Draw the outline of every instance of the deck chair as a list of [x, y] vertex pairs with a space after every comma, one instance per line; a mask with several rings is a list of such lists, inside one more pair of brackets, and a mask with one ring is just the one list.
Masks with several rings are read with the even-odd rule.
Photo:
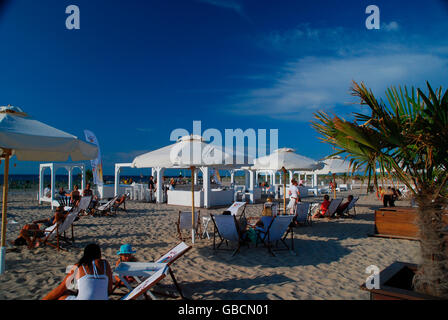
[[[214, 224], [215, 231], [213, 238], [213, 249], [218, 250], [225, 241], [227, 246], [229, 246], [229, 241], [233, 242], [237, 242], [237, 247], [231, 256], [235, 256], [240, 250], [241, 245], [243, 242], [243, 238], [242, 226], [239, 226], [235, 215], [216, 215], [210, 214], [211, 218]], [[220, 239], [220, 243], [216, 246], [216, 233]]]
[[79, 210], [79, 214], [84, 214], [89, 207], [92, 201], [93, 196], [82, 196], [80, 200], [78, 206]]
[[[184, 239], [182, 235], [182, 230], [186, 229], [191, 231], [192, 229], [192, 212], [190, 211], [179, 211], [178, 219], [176, 223], [176, 226], [178, 234], [180, 241], [184, 241]], [[201, 238], [202, 238], [201, 232], [200, 231], [201, 227], [200, 222], [201, 218], [200, 217], [200, 210], [196, 211], [195, 210], [194, 223], [194, 230], [195, 234]]]
[[[114, 273], [118, 275], [121, 280], [125, 285], [128, 289], [133, 290], [133, 289], [126, 280], [125, 276], [126, 277], [131, 276], [137, 280], [137, 282], [142, 282], [138, 279], [147, 276], [147, 272], [153, 267], [154, 263], [127, 262], [129, 263], [122, 263], [118, 266]], [[192, 248], [192, 247], [183, 242], [182, 242], [173, 248], [172, 248], [165, 254], [156, 261], [155, 260], [155, 264], [168, 264], [168, 271], [179, 294], [184, 300], [185, 298], [172, 270], [172, 264], [180, 258], [187, 252]], [[133, 272], [129, 272], [130, 269]]]
[[295, 213], [295, 221], [299, 224], [303, 225], [307, 225], [311, 224], [311, 222], [310, 203], [306, 202], [300, 202], [296, 204]]
[[[149, 275], [147, 279], [142, 282], [134, 289], [120, 300], [136, 300], [147, 292], [154, 286], [159, 282], [166, 277], [169, 268], [167, 264], [153, 264], [153, 270], [147, 270], [148, 275]], [[152, 299], [157, 299], [151, 294], [150, 294]], [[128, 272], [132, 272], [130, 269]]]
[[[257, 229], [257, 240], [259, 240], [267, 247], [269, 252], [275, 257], [274, 251], [273, 253], [272, 243], [276, 242], [276, 247], [279, 240], [286, 248], [286, 250], [290, 250], [293, 252], [294, 248], [293, 235], [293, 228], [289, 228], [294, 217], [293, 215], [283, 215], [274, 217], [268, 227], [263, 230]], [[291, 250], [290, 248], [285, 241], [285, 240], [289, 233], [291, 233]]]
[[101, 215], [105, 215], [108, 214], [111, 210], [112, 206], [119, 197], [120, 196], [115, 196], [114, 198], [103, 204], [99, 206], [96, 210], [97, 213], [98, 211]]
[[[75, 240], [74, 237], [74, 233], [73, 224], [75, 220], [78, 216], [80, 211], [79, 207], [75, 207], [67, 216], [62, 223], [58, 222], [44, 230], [45, 237], [43, 241], [44, 244], [47, 244], [55, 248], [59, 251], [64, 250], [61, 246], [61, 240], [69, 244], [73, 245]], [[66, 232], [71, 228], [71, 240], [66, 236]], [[56, 244], [53, 242], [56, 237]]]
[[335, 199], [332, 199], [328, 208], [324, 216], [323, 217], [327, 218], [331, 218], [334, 214], [341, 203], [342, 203], [343, 199], [339, 198]]
[[[355, 197], [357, 198], [353, 198], [349, 205], [347, 207], [343, 212], [343, 214], [345, 214], [349, 216], [356, 216], [356, 207], [355, 209], [356, 203], [359, 199], [359, 197]], [[348, 212], [352, 209], [353, 209], [354, 215], [352, 215]]]
[[[110, 211], [111, 214], [113, 212], [114, 215], [116, 215], [118, 210], [121, 208], [123, 211], [127, 213], [126, 206], [126, 200], [130, 198], [130, 193], [126, 193], [128, 194], [124, 194], [117, 199], [123, 199], [118, 202], [114, 201], [112, 204]], [[123, 206], [123, 208], [120, 207]]]
[[[247, 207], [247, 202], [239, 202], [235, 201], [231, 206], [224, 211], [225, 213], [226, 211], [231, 213], [231, 215], [238, 216], [239, 209], [241, 208], [243, 209], [241, 213], [239, 215], [239, 219], [240, 223], [244, 223], [245, 218], [246, 219], [245, 215], [246, 205]], [[208, 232], [208, 227], [211, 220], [211, 218], [209, 217], [203, 217], [204, 222], [203, 224], [203, 228], [204, 230], [202, 235], [204, 239], [206, 235], [208, 239], [210, 239], [210, 236]]]

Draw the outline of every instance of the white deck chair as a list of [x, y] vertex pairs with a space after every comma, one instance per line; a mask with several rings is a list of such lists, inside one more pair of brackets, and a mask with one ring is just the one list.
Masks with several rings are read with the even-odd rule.
[[[234, 251], [232, 255], [233, 256], [239, 252], [242, 241], [242, 233], [239, 228], [236, 216], [230, 215], [215, 215], [211, 214], [211, 217], [214, 224], [215, 230], [213, 240], [213, 249], [217, 251], [225, 240], [227, 247], [229, 241], [233, 242], [237, 242], [237, 247]], [[216, 235], [217, 233], [220, 239], [220, 243], [216, 246]]]
[[[184, 240], [182, 236], [182, 230], [192, 230], [192, 212], [190, 211], [179, 211], [179, 215], [176, 224], [179, 239], [182, 241]], [[195, 210], [194, 221], [194, 228], [193, 228], [196, 235], [198, 235], [201, 239], [201, 235], [200, 228], [201, 228], [200, 221], [200, 210], [196, 211]]]
[[[72, 211], [70, 212], [62, 223], [58, 222], [44, 230], [45, 238], [43, 241], [44, 244], [48, 244], [58, 249], [59, 250], [64, 249], [60, 245], [60, 240], [64, 240], [65, 242], [73, 244], [74, 242], [74, 235], [73, 224], [78, 215], [80, 211], [79, 207], [77, 207]], [[72, 234], [71, 241], [69, 241], [65, 234], [70, 228]], [[56, 244], [51, 242], [56, 237]]]
[[295, 213], [296, 217], [295, 219], [298, 223], [303, 224], [305, 225], [310, 223], [310, 216], [311, 218], [310, 211], [310, 203], [308, 202], [300, 202], [296, 204], [296, 208]]
[[95, 210], [103, 214], [109, 212], [111, 209], [116, 200], [120, 197], [119, 196], [115, 196], [115, 197], [104, 204], [101, 205]]
[[324, 216], [324, 217], [329, 218], [331, 218], [336, 211], [340, 204], [341, 204], [343, 200], [342, 198], [338, 198], [336, 199], [332, 199], [328, 208]]
[[[168, 271], [178, 292], [182, 298], [185, 298], [179, 285], [173, 273], [171, 265], [189, 251], [192, 247], [181, 241], [176, 247], [172, 248], [165, 254], [153, 263], [137, 262], [130, 262], [122, 263], [118, 266], [114, 272], [121, 280], [129, 290], [134, 290], [126, 280], [126, 276], [127, 277], [131, 276], [139, 282], [139, 278], [144, 278], [148, 277], [148, 272], [153, 270], [155, 264], [168, 264]], [[150, 297], [154, 298], [153, 296]]]
[[[165, 278], [168, 272], [169, 268], [167, 264], [153, 264], [152, 270], [147, 270], [148, 278], [142, 282], [134, 289], [121, 300], [134, 300], [145, 294], [148, 290], [154, 286], [163, 279]], [[129, 273], [132, 273], [132, 267], [126, 271]], [[155, 300], [155, 298], [151, 293], [151, 298]], [[123, 264], [122, 268], [126, 268], [126, 265], [122, 263]], [[138, 271], [139, 275], [143, 271]]]
[[[244, 219], [245, 215], [246, 205], [247, 207], [247, 202], [239, 202], [235, 201], [230, 207], [225, 210], [225, 211], [229, 211], [232, 215], [237, 216], [240, 208], [243, 208], [239, 220]], [[208, 232], [208, 227], [211, 220], [211, 218], [209, 217], [203, 217], [203, 230], [204, 230], [202, 235], [203, 239], [206, 235], [209, 240], [210, 236]]]
[[[265, 231], [258, 230], [258, 237], [257, 239], [262, 241], [272, 255], [275, 256], [272, 247], [272, 242], [278, 243], [279, 240], [283, 243], [287, 250], [291, 250], [291, 253], [294, 253], [293, 228], [289, 228], [294, 217], [293, 215], [275, 216]], [[291, 231], [291, 247], [290, 249], [285, 240], [287, 236]]]

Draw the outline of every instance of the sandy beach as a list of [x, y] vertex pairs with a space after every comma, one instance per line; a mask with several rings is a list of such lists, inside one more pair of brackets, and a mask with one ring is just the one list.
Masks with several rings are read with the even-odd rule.
[[[311, 226], [295, 228], [294, 242], [296, 255], [284, 251], [278, 252], [274, 258], [261, 246], [243, 247], [238, 255], [231, 257], [231, 251], [213, 251], [213, 241], [206, 239], [198, 240], [190, 251], [173, 265], [173, 269], [186, 297], [193, 299], [210, 300], [231, 299], [270, 299], [293, 300], [305, 299], [322, 300], [338, 299], [362, 300], [369, 299], [369, 294], [359, 288], [368, 275], [364, 271], [370, 265], [375, 265], [382, 269], [395, 261], [419, 263], [419, 243], [415, 241], [367, 237], [373, 230], [373, 210], [381, 205], [374, 194], [366, 195], [364, 190], [356, 207], [357, 215], [356, 219], [319, 220]], [[63, 279], [66, 266], [76, 263], [87, 243], [96, 242], [101, 246], [104, 256], [113, 267], [117, 258], [116, 253], [122, 243], [129, 243], [137, 250], [136, 257], [141, 261], [152, 262], [178, 243], [175, 223], [180, 209], [186, 208], [148, 203], [127, 201], [128, 213], [120, 211], [116, 217], [83, 217], [76, 222], [75, 231], [76, 244], [67, 252], [60, 252], [49, 246], [28, 250], [25, 246], [7, 254], [6, 272], [0, 279], [0, 300], [37, 300], [42, 298]], [[8, 240], [14, 240], [23, 224], [50, 216], [52, 211], [48, 205], [39, 205], [32, 193], [13, 193], [9, 195], [8, 212], [18, 224], [9, 223], [7, 227]], [[262, 204], [247, 205], [247, 216], [261, 216]], [[171, 279], [167, 278], [162, 281], [162, 288], [174, 292]], [[201, 208], [201, 216], [207, 216], [211, 213], [222, 213], [222, 208], [207, 210]], [[304, 198], [304, 202], [320, 202], [323, 197]], [[349, 192], [342, 192], [337, 196], [346, 198]], [[396, 206], [405, 206], [407, 202], [397, 201]], [[357, 195], [360, 190], [352, 190], [351, 194]], [[117, 295], [110, 299], [119, 299]]]

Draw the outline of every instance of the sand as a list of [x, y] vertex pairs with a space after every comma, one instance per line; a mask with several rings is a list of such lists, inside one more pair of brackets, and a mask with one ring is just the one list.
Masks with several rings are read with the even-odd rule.
[[[208, 299], [212, 300], [227, 299], [277, 299], [296, 300], [300, 299], [329, 300], [351, 299], [360, 300], [369, 299], [369, 293], [361, 290], [360, 286], [368, 276], [365, 271], [369, 265], [375, 265], [382, 269], [395, 261], [419, 263], [419, 243], [415, 241], [367, 237], [373, 230], [373, 210], [382, 205], [373, 194], [368, 195], [355, 190], [350, 193], [360, 195], [356, 210], [358, 214], [355, 219], [319, 220], [311, 226], [295, 228], [294, 242], [296, 255], [284, 251], [278, 252], [274, 258], [261, 246], [243, 247], [238, 255], [231, 257], [231, 251], [213, 251], [213, 241], [207, 239], [197, 240], [193, 249], [173, 265], [173, 270], [186, 296], [192, 299]], [[114, 267], [117, 258], [116, 252], [123, 243], [131, 243], [136, 251], [136, 257], [141, 261], [154, 261], [179, 242], [175, 224], [180, 207], [128, 201], [127, 205], [128, 213], [120, 211], [116, 217], [83, 217], [76, 222], [75, 231], [76, 244], [67, 252], [59, 252], [50, 246], [29, 250], [22, 246], [15, 252], [7, 252], [6, 273], [0, 277], [0, 300], [39, 300], [64, 279], [66, 266], [77, 262], [87, 244], [95, 242], [101, 246], [104, 258]], [[39, 205], [32, 193], [10, 193], [8, 211], [18, 223], [7, 225], [8, 241], [16, 238], [22, 225], [52, 215], [49, 205]], [[261, 215], [262, 203], [247, 206], [247, 216]], [[175, 292], [170, 278], [162, 281], [162, 289]], [[223, 208], [206, 210], [201, 208], [201, 216], [211, 213], [221, 213]], [[311, 197], [303, 201], [321, 201], [322, 197]], [[397, 206], [408, 204], [398, 200]], [[339, 196], [347, 196], [348, 192], [341, 192]], [[114, 300], [120, 297], [112, 296]]]

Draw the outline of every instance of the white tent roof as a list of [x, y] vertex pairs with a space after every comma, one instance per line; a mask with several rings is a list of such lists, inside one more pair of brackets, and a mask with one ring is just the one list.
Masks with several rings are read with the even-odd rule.
[[88, 160], [96, 158], [98, 151], [97, 147], [89, 143], [79, 140], [77, 137], [33, 119], [23, 112], [20, 108], [9, 106], [7, 107], [0, 107], [0, 149], [11, 149], [19, 161], [67, 161], [69, 156], [74, 161]]
[[132, 167], [139, 168], [153, 168], [157, 167], [164, 168], [188, 168], [192, 166], [210, 166], [218, 168], [223, 167], [239, 167], [236, 165], [226, 165], [226, 162], [230, 162], [231, 156], [223, 151], [222, 149], [214, 145], [204, 142], [202, 137], [193, 135], [180, 138], [176, 143], [148, 153], [136, 157], [132, 163]]
[[338, 156], [329, 159], [327, 159], [323, 161], [325, 165], [324, 166], [321, 170], [317, 170], [313, 172], [316, 174], [320, 174], [339, 173], [348, 173], [350, 170], [350, 165], [349, 161], [345, 161], [345, 160]]
[[295, 153], [295, 150], [290, 148], [283, 148], [275, 151], [271, 154], [267, 156], [261, 157], [254, 160], [254, 164], [250, 169], [259, 170], [281, 170], [283, 167], [287, 170], [314, 170], [318, 169], [322, 167], [322, 165], [312, 159]]

